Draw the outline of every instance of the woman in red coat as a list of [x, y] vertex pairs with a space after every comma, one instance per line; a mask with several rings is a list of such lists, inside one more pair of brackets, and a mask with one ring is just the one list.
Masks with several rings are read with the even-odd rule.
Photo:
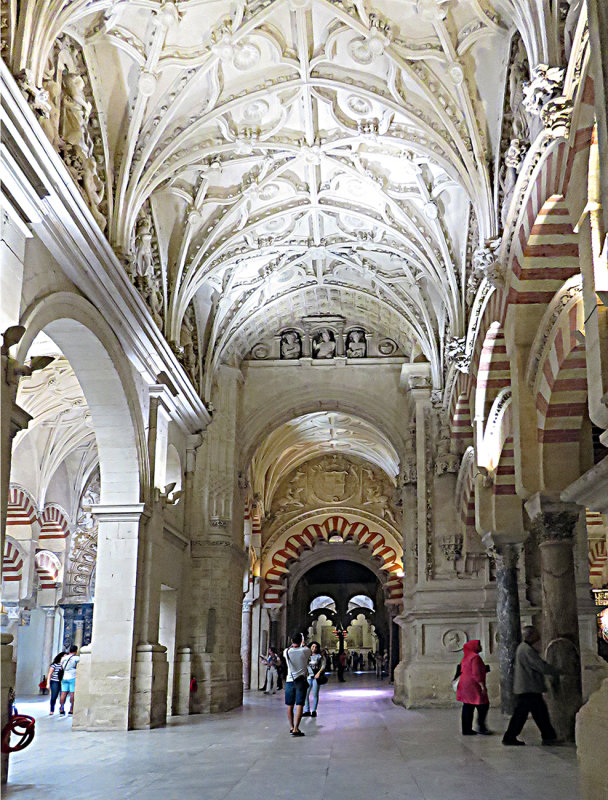
[[478, 712], [478, 732], [485, 735], [490, 733], [486, 725], [486, 719], [489, 707], [489, 701], [486, 686], [486, 666], [479, 654], [482, 648], [479, 640], [470, 640], [464, 644], [463, 650], [464, 654], [461, 663], [461, 674], [458, 685], [456, 699], [463, 703], [462, 714], [462, 735], [476, 735], [472, 728], [475, 707]]

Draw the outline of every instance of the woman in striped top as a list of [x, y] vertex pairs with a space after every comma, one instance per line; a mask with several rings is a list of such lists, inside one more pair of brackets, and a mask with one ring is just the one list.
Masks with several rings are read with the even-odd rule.
[[54, 714], [55, 705], [61, 689], [61, 675], [63, 672], [61, 665], [61, 660], [65, 654], [65, 651], [62, 651], [56, 655], [49, 667], [48, 673], [47, 686], [50, 691], [50, 715]]

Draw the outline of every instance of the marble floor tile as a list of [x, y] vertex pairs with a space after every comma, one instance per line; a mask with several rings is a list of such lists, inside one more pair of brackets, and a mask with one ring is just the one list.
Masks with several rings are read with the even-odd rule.
[[31, 747], [11, 757], [7, 797], [16, 800], [39, 800], [41, 796], [78, 800], [290, 800], [301, 796], [309, 800], [492, 800], [534, 800], [546, 796], [579, 800], [577, 763], [574, 747], [544, 748], [530, 721], [522, 734], [529, 744], [525, 749], [507, 749], [500, 744], [505, 722], [496, 710], [492, 712], [495, 736], [464, 739], [459, 734], [459, 710], [406, 710], [391, 703], [392, 687], [369, 676], [355, 676], [345, 685], [328, 684], [322, 691], [318, 718], [305, 718], [301, 724], [306, 736], [296, 740], [289, 736], [282, 697], [249, 692], [244, 707], [221, 715], [171, 718], [165, 729], [124, 733], [72, 732], [70, 718], [48, 717], [48, 699], [38, 698], [19, 702], [19, 710], [37, 717], [37, 735]]

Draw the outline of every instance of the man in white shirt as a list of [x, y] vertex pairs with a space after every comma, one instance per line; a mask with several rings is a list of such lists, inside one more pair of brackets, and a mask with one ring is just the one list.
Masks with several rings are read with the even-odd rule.
[[76, 671], [80, 658], [77, 654], [79, 649], [76, 645], [72, 645], [68, 654], [63, 657], [61, 661], [61, 666], [63, 669], [63, 675], [61, 683], [60, 707], [59, 715], [65, 716], [65, 702], [69, 692], [70, 697], [70, 710], [68, 714], [73, 715], [74, 703], [74, 698], [76, 675]]
[[[312, 651], [306, 646], [304, 634], [299, 632], [292, 636], [292, 645], [284, 650], [284, 656], [287, 666], [287, 676], [285, 684], [285, 701], [290, 728], [290, 733], [295, 737], [301, 737], [305, 735], [299, 728], [308, 686], [307, 678], [309, 661]], [[295, 706], [295, 718], [294, 715], [294, 704]]]

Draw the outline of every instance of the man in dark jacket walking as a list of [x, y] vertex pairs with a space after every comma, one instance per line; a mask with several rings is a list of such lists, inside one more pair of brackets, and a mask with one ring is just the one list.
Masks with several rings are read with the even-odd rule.
[[514, 711], [502, 741], [503, 745], [522, 746], [526, 743], [516, 738], [523, 728], [530, 712], [540, 731], [543, 744], [556, 744], [557, 736], [551, 723], [548, 710], [542, 694], [546, 691], [545, 675], [558, 675], [559, 671], [541, 658], [534, 646], [540, 639], [540, 635], [533, 626], [526, 626], [522, 633], [523, 640], [518, 646], [515, 657], [514, 684], [514, 691], [516, 702]]

